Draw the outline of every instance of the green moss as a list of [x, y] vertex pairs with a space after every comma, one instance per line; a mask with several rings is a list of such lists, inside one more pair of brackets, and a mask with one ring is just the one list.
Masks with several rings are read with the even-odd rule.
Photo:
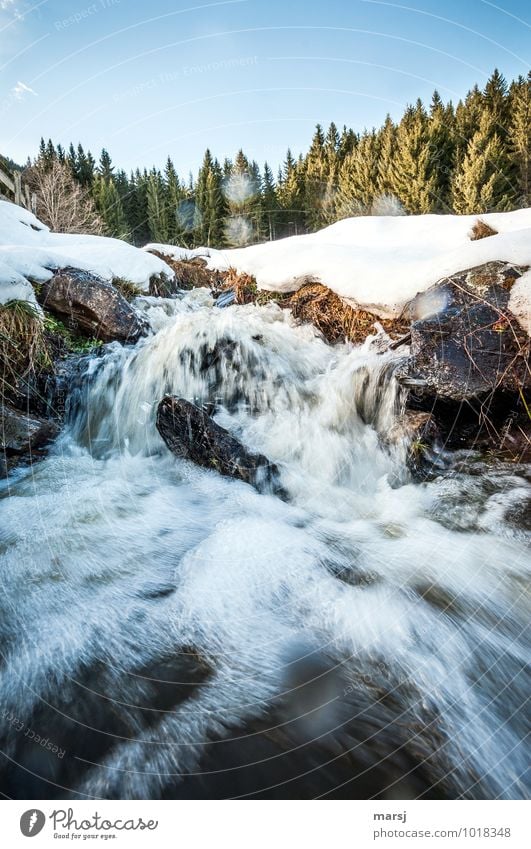
[[60, 319], [46, 311], [44, 319], [44, 327], [47, 332], [56, 336], [60, 337], [65, 347], [65, 353], [84, 353], [102, 345], [102, 340], [80, 336], [67, 327]]

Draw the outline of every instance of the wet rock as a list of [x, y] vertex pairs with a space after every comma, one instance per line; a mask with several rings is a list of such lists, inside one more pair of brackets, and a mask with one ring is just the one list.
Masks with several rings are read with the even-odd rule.
[[0, 474], [5, 475], [23, 460], [32, 458], [41, 454], [43, 447], [57, 435], [59, 429], [56, 423], [51, 420], [32, 416], [2, 403], [0, 407]]
[[494, 391], [517, 392], [529, 382], [529, 339], [508, 309], [511, 286], [525, 269], [501, 262], [491, 262], [444, 279], [414, 299], [407, 307], [404, 316], [411, 320], [411, 377], [425, 382], [424, 394], [459, 402], [484, 396]]
[[43, 307], [57, 315], [71, 327], [91, 337], [107, 342], [115, 340], [122, 342], [135, 342], [147, 332], [147, 325], [144, 321], [116, 288], [90, 273], [68, 268], [59, 271], [47, 282], [42, 285], [39, 294], [39, 299]]
[[406, 449], [406, 463], [411, 473], [417, 478], [423, 479], [435, 469], [439, 471], [442, 465], [437, 449], [440, 439], [440, 433], [433, 415], [425, 411], [407, 410], [399, 417], [387, 435], [387, 441], [390, 446], [404, 444]]
[[251, 453], [234, 437], [225, 429], [216, 423], [207, 412], [186, 400], [172, 396], [165, 396], [159, 404], [157, 414], [157, 428], [169, 449], [177, 456], [189, 459], [201, 466], [216, 470], [221, 474], [239, 479], [259, 488], [269, 488], [278, 495], [284, 498], [285, 494], [279, 484], [279, 473], [277, 467], [263, 455]]

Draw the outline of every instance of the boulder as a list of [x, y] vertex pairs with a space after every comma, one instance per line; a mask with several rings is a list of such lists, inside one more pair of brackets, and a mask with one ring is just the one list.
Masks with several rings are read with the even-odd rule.
[[225, 429], [216, 423], [205, 410], [184, 399], [168, 395], [163, 398], [158, 405], [156, 425], [159, 432], [169, 449], [177, 456], [188, 459], [206, 468], [214, 469], [221, 474], [239, 479], [261, 489], [269, 489], [281, 497], [286, 496], [279, 484], [279, 473], [277, 467], [263, 455], [251, 453], [234, 437]]
[[59, 271], [48, 281], [42, 285], [39, 294], [39, 299], [43, 307], [62, 318], [72, 327], [91, 337], [107, 342], [115, 340], [122, 342], [135, 342], [147, 332], [147, 324], [114, 286], [88, 272], [68, 268]]
[[410, 302], [403, 315], [411, 321], [411, 354], [410, 377], [424, 383], [424, 394], [447, 400], [461, 402], [473, 398], [482, 398], [497, 390], [517, 392], [525, 387], [529, 379], [529, 339], [508, 308], [511, 286], [524, 273], [525, 269], [501, 262], [491, 262], [442, 280]]
[[26, 457], [39, 456], [43, 447], [57, 435], [59, 428], [54, 421], [30, 415], [5, 404], [0, 404], [0, 472], [3, 476]]

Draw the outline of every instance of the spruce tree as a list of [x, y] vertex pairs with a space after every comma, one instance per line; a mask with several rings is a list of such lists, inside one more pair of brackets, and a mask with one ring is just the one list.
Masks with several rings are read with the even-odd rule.
[[396, 142], [396, 128], [389, 114], [386, 117], [383, 127], [379, 130], [377, 142], [378, 150], [376, 185], [378, 195], [385, 197], [391, 195], [393, 191], [393, 187], [391, 174]]
[[431, 212], [437, 206], [437, 183], [433, 172], [434, 156], [430, 141], [426, 111], [418, 100], [416, 106], [408, 108], [397, 129], [396, 146], [391, 167], [391, 183], [392, 191], [410, 214], [422, 214]]
[[294, 235], [304, 230], [304, 211], [302, 206], [303, 198], [303, 170], [293, 157], [290, 149], [288, 149], [284, 165], [280, 172], [277, 187], [277, 196], [280, 208], [279, 217], [279, 222], [281, 230], [281, 235]]
[[124, 213], [121, 199], [113, 180], [107, 180], [98, 174], [93, 182], [92, 192], [96, 205], [98, 211], [104, 223], [105, 231], [106, 235], [116, 238], [126, 240], [130, 238], [129, 230]]
[[240, 246], [259, 240], [261, 233], [261, 212], [260, 199], [261, 177], [259, 168], [256, 162], [249, 162], [243, 151], [239, 150], [236, 156], [229, 175], [223, 179], [223, 190], [227, 208], [228, 219], [226, 225], [226, 239], [229, 244]]
[[377, 186], [378, 170], [378, 143], [376, 132], [372, 131], [363, 133], [350, 155], [346, 157], [339, 174], [337, 204], [337, 212], [339, 217], [348, 217], [357, 215], [368, 214], [374, 199], [378, 192]]
[[526, 207], [531, 206], [531, 71], [526, 78], [521, 76], [512, 84], [510, 94], [511, 112], [508, 134], [508, 144], [509, 156], [515, 173], [517, 202], [520, 207]]
[[278, 222], [278, 215], [279, 207], [273, 174], [267, 162], [265, 162], [263, 170], [262, 193], [261, 197], [262, 211], [262, 218], [264, 229], [264, 237], [268, 240], [274, 240], [276, 237]]
[[311, 231], [316, 230], [323, 226], [325, 220], [324, 211], [324, 206], [328, 183], [327, 151], [325, 145], [325, 138], [322, 127], [318, 123], [309, 150], [305, 158], [301, 176], [303, 183], [303, 204], [306, 227]]
[[503, 142], [507, 133], [510, 117], [510, 108], [507, 83], [505, 79], [498, 69], [495, 69], [488, 81], [484, 90], [484, 106], [490, 113], [492, 129]]
[[492, 125], [489, 113], [485, 111], [482, 117], [479, 128], [470, 141], [463, 161], [456, 170], [452, 186], [453, 208], [459, 214], [479, 214], [494, 211], [503, 211], [510, 208], [513, 194], [507, 178], [507, 157], [497, 133], [492, 131]]
[[223, 171], [218, 161], [214, 160], [209, 149], [206, 149], [202, 165], [199, 171], [195, 192], [195, 208], [194, 237], [197, 244], [209, 246], [224, 246], [224, 236], [226, 209], [226, 205], [223, 192]]
[[455, 116], [452, 103], [444, 104], [436, 90], [433, 95], [430, 107], [428, 123], [428, 136], [431, 153], [431, 174], [434, 178], [435, 182], [433, 193], [434, 197], [433, 210], [439, 212], [447, 212], [451, 210], [451, 188], [456, 142]]
[[148, 224], [150, 232], [151, 241], [166, 244], [169, 240], [168, 229], [167, 208], [164, 190], [164, 185], [160, 173], [153, 169], [149, 176], [147, 184], [147, 206]]

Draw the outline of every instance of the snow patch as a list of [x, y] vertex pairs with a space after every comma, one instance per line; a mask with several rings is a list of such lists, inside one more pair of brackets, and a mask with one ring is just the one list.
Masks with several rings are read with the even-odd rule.
[[326, 285], [351, 305], [366, 308], [383, 317], [397, 317], [408, 301], [444, 277], [490, 261], [499, 260], [521, 265], [531, 265], [531, 208], [517, 211], [481, 215], [481, 219], [497, 231], [497, 235], [475, 241], [471, 240], [469, 234], [478, 216], [434, 215], [408, 216], [363, 216], [345, 219], [313, 234], [289, 237], [278, 241], [225, 251], [202, 247], [190, 252], [183, 248], [159, 244], [146, 246], [174, 259], [187, 259], [203, 256], [211, 269], [226, 270], [231, 266], [256, 278], [259, 288], [281, 292], [295, 291], [305, 279], [312, 278]]
[[147, 292], [150, 276], [164, 274], [173, 280], [174, 274], [167, 264], [157, 257], [118, 239], [97, 236], [53, 233], [30, 212], [10, 202], [0, 201], [0, 304], [13, 298], [35, 302], [33, 289], [29, 281], [42, 282], [50, 279], [56, 269], [68, 266], [93, 273], [108, 281], [120, 276]]

